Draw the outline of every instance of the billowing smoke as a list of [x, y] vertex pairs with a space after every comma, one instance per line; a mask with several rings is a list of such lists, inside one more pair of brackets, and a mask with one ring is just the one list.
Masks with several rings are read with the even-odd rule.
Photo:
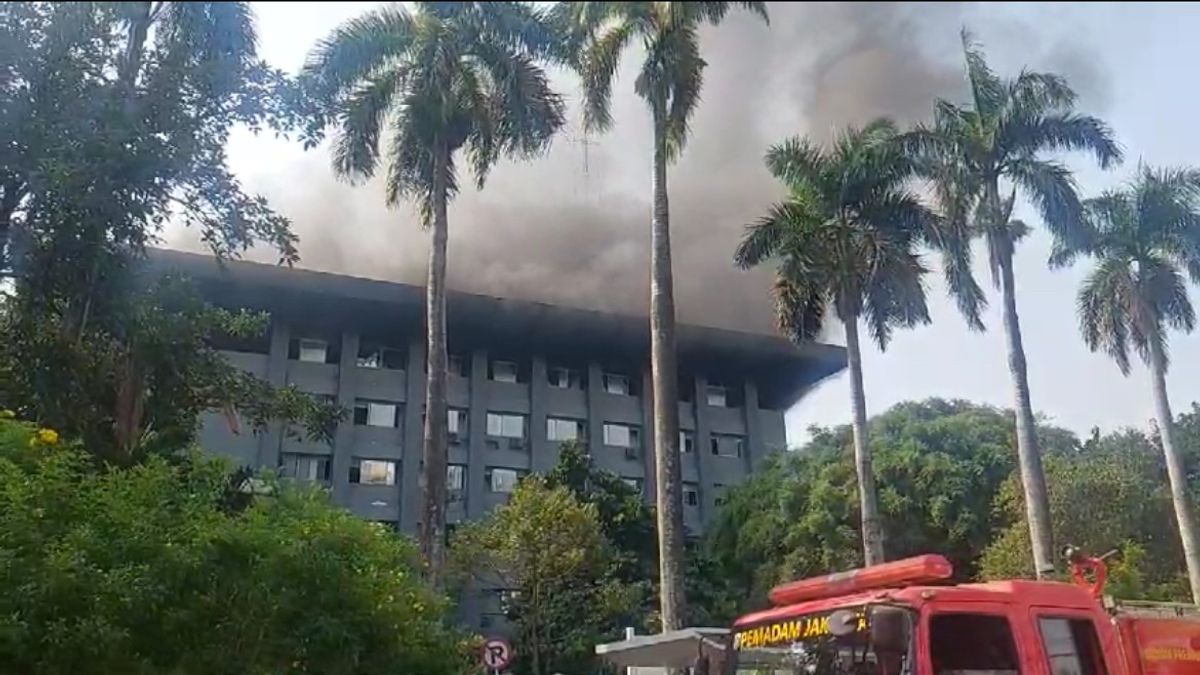
[[[690, 143], [669, 174], [676, 288], [682, 321], [744, 330], [771, 331], [770, 269], [739, 272], [730, 261], [744, 225], [758, 217], [783, 191], [761, 164], [766, 147], [796, 133], [825, 138], [837, 128], [887, 114], [905, 124], [928, 116], [935, 96], [959, 96], [963, 89], [959, 29], [972, 21], [976, 8], [961, 4], [779, 4], [771, 4], [771, 28], [744, 12], [734, 12], [721, 27], [703, 33], [703, 52], [710, 64]], [[648, 114], [631, 89], [639, 55], [630, 53], [621, 67], [614, 103], [615, 128], [603, 136], [588, 136], [581, 131], [577, 79], [564, 72], [554, 77], [571, 104], [570, 125], [545, 158], [525, 164], [504, 163], [494, 171], [482, 193], [467, 187], [450, 209], [450, 285], [461, 290], [627, 313], [647, 312], [650, 150]], [[386, 210], [379, 181], [355, 188], [334, 181], [327, 151], [317, 150], [248, 182], [291, 219], [301, 239], [302, 267], [414, 283], [423, 282], [428, 241], [412, 208]], [[1088, 62], [1061, 48], [1062, 61], [1081, 68]]]

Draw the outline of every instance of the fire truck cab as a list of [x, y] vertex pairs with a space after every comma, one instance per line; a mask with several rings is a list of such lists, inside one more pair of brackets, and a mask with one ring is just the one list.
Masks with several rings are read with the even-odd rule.
[[1200, 615], [1194, 606], [1146, 603], [1122, 604], [1102, 600], [1103, 570], [1100, 563], [1095, 585], [1021, 580], [949, 585], [953, 569], [942, 556], [928, 555], [795, 582], [774, 588], [769, 596], [775, 607], [741, 617], [734, 624], [722, 671], [730, 675], [1200, 675]]

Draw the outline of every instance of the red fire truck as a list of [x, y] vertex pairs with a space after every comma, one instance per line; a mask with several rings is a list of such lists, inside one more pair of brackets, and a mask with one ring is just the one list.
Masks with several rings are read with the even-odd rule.
[[927, 555], [780, 585], [769, 593], [773, 608], [740, 617], [734, 625], [723, 669], [729, 675], [1200, 675], [1200, 613], [1194, 605], [1117, 602], [1103, 597], [1104, 561], [1075, 554], [1071, 557], [1076, 583], [1018, 580], [963, 584], [948, 584], [953, 568], [943, 556]]

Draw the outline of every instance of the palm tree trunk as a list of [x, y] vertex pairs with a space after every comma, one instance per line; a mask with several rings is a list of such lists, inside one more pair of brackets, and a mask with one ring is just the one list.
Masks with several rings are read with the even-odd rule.
[[435, 587], [440, 587], [445, 558], [444, 523], [445, 516], [447, 424], [446, 272], [448, 231], [447, 212], [447, 186], [448, 150], [443, 142], [436, 142], [434, 153], [432, 200], [432, 234], [426, 291], [427, 313], [427, 373], [424, 430], [422, 487], [423, 507], [420, 528], [420, 545], [427, 567], [427, 579]]
[[656, 500], [659, 546], [661, 619], [664, 632], [682, 627], [685, 604], [683, 585], [683, 532], [681, 476], [678, 448], [678, 416], [676, 334], [666, 177], [665, 112], [660, 104], [655, 108], [653, 175], [652, 183], [653, 199], [650, 320], [654, 423], [654, 445], [657, 483]]
[[1048, 496], [1030, 397], [1026, 361], [1015, 298], [1015, 284], [1012, 263], [1012, 248], [1011, 241], [998, 254], [1003, 301], [1003, 322], [1008, 354], [1008, 361], [1014, 392], [1018, 458], [1030, 533], [1035, 573], [1039, 579], [1053, 571], [1052, 536]]
[[855, 464], [859, 488], [861, 512], [861, 524], [865, 565], [874, 565], [884, 562], [884, 539], [877, 501], [877, 495], [867, 428], [867, 418], [857, 320], [856, 316], [844, 320], [850, 384], [850, 393], [853, 416], [852, 424]]
[[1161, 443], [1165, 458], [1174, 508], [1179, 528], [1193, 601], [1200, 605], [1200, 542], [1197, 537], [1195, 517], [1189, 495], [1184, 463], [1174, 444], [1173, 431], [1173, 420], [1165, 383], [1165, 356], [1159, 344], [1151, 339], [1150, 346], [1154, 399]]

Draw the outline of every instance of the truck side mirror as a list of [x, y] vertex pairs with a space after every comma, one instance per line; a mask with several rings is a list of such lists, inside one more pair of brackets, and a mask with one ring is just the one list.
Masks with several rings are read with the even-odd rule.
[[907, 609], [878, 605], [871, 607], [868, 621], [871, 643], [876, 653], [882, 655], [905, 656], [909, 648], [909, 631], [910, 615]]

